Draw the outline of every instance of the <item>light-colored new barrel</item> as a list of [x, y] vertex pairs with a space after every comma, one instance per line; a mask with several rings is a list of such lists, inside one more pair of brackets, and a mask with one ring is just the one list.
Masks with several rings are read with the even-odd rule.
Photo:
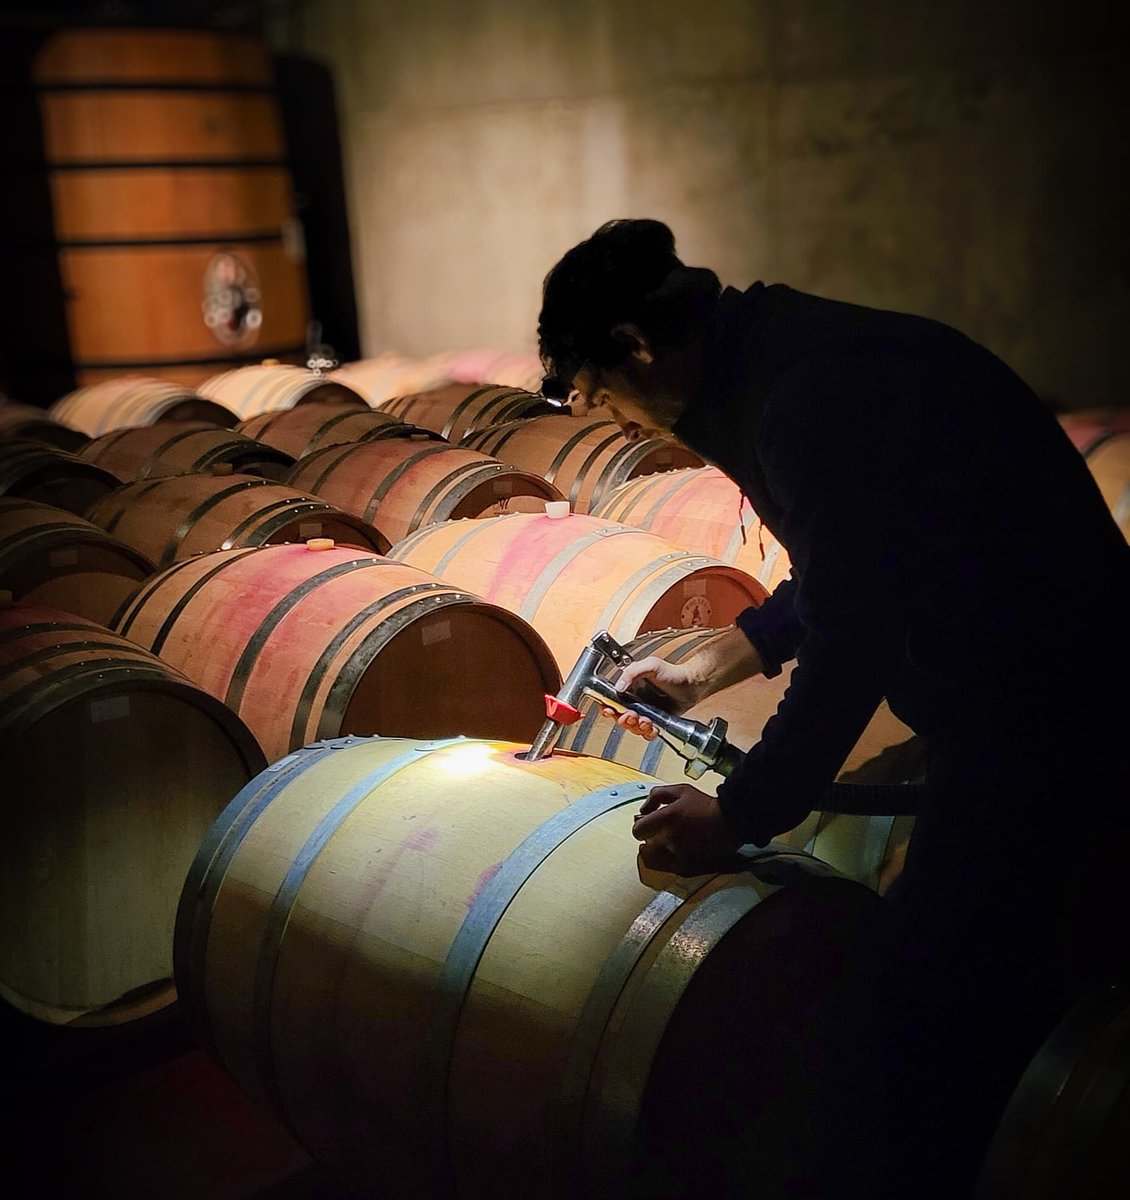
[[545, 373], [538, 355], [532, 352], [521, 352], [480, 347], [453, 351], [439, 357], [452, 381], [517, 387], [531, 391], [537, 390]]
[[[178, 987], [203, 1042], [252, 1097], [269, 1106], [313, 1155], [362, 1189], [409, 1200], [446, 1196], [564, 1198], [672, 1194], [659, 1188], [666, 1171], [725, 1195], [751, 1170], [781, 1190], [803, 1183], [817, 1152], [810, 1123], [822, 1101], [821, 1054], [862, 1031], [836, 1028], [837, 1002], [879, 898], [804, 854], [768, 854], [752, 870], [686, 879], [638, 872], [631, 820], [655, 779], [602, 759], [556, 755], [535, 764], [523, 761], [521, 744], [463, 739], [434, 742], [369, 737], [304, 748], [244, 788], [207, 837], [186, 882], [175, 938]], [[742, 1135], [712, 1144], [721, 1114]], [[857, 1077], [851, 1101], [861, 1103], [866, 1085]]]
[[24, 1012], [49, 1023], [123, 1024], [169, 1004], [175, 997], [172, 976], [173, 918], [186, 874], [204, 836], [234, 795], [267, 765], [256, 743], [237, 716], [153, 654], [99, 625], [51, 608], [13, 604], [0, 605], [0, 760], [5, 796], [5, 831], [0, 846], [0, 996]]
[[544, 515], [518, 513], [471, 522], [451, 521], [423, 528], [393, 545], [389, 556], [421, 568], [514, 611], [537, 628], [553, 650], [564, 676], [594, 633], [605, 628], [621, 643], [655, 629], [725, 626], [747, 607], [762, 603], [768, 593], [752, 576], [708, 556], [694, 554], [644, 530], [576, 514], [557, 519]]
[[791, 565], [787, 552], [765, 528], [736, 484], [717, 467], [705, 466], [639, 476], [618, 485], [593, 509], [593, 516], [645, 528], [675, 543], [735, 565], [758, 579], [770, 592], [791, 573]]
[[362, 409], [369, 407], [365, 399], [354, 390], [341, 382], [308, 368], [279, 363], [265, 363], [232, 369], [204, 380], [198, 387], [200, 395], [236, 413], [236, 423], [261, 413], [291, 408], [298, 404], [329, 401]]
[[439, 355], [423, 359], [417, 359], [389, 351], [372, 357], [343, 364], [330, 373], [330, 377], [359, 392], [372, 407], [382, 407], [384, 402], [398, 396], [409, 395], [445, 386], [452, 381], [445, 364], [446, 355]]
[[288, 543], [305, 543], [311, 539], [329, 538], [342, 546], [383, 555], [390, 547], [390, 541], [374, 526], [322, 499], [256, 476], [228, 474], [218, 476], [200, 474], [139, 481], [118, 488], [88, 509], [89, 519], [147, 556], [159, 568], [210, 551]]
[[149, 425], [162, 421], [201, 420], [225, 429], [234, 425], [238, 418], [231, 410], [201, 396], [191, 389], [162, 379], [137, 376], [119, 376], [73, 390], [56, 401], [48, 411], [53, 419], [92, 438], [117, 430]]
[[475, 431], [463, 439], [465, 445], [544, 476], [566, 495], [574, 512], [590, 514], [613, 489], [636, 476], [702, 465], [701, 458], [685, 447], [658, 437], [629, 441], [616, 422], [589, 416], [580, 417], [561, 411], [497, 425]]
[[124, 482], [210, 471], [221, 469], [276, 479], [286, 474], [294, 464], [294, 456], [235, 430], [224, 429], [199, 421], [164, 421], [154, 425], [119, 430], [94, 438], [79, 452], [81, 457], [109, 469]]
[[396, 438], [325, 447], [301, 458], [286, 477], [288, 482], [378, 525], [394, 543], [422, 527], [446, 520], [489, 517], [506, 512], [541, 512], [547, 501], [561, 501], [561, 492], [537, 474], [504, 464], [486, 454], [450, 445], [445, 441], [422, 441]]
[[16, 497], [0, 497], [0, 588], [11, 593], [12, 599], [28, 604], [52, 607], [107, 626], [123, 602], [157, 569], [153, 561], [141, 551], [106, 532], [101, 526], [66, 510]]
[[561, 677], [543, 640], [529, 625], [506, 610], [415, 568], [354, 549], [315, 542], [217, 551], [189, 558], [151, 577], [114, 621], [117, 631], [153, 651], [242, 715], [272, 761], [312, 741], [347, 733], [381, 733], [428, 737], [467, 734], [532, 739], [544, 718], [543, 694], [557, 691]]

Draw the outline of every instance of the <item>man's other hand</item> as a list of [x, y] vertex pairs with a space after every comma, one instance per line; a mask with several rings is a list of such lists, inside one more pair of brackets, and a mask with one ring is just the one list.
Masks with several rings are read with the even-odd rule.
[[716, 799], [689, 784], [674, 784], [655, 787], [650, 792], [634, 822], [633, 836], [642, 843], [639, 853], [643, 865], [650, 869], [688, 876], [730, 870], [736, 867], [735, 855], [742, 842], [729, 824]]

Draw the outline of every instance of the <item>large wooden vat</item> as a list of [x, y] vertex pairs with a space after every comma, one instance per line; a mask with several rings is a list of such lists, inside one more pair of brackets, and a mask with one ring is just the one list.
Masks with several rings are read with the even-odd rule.
[[638, 872], [631, 820], [655, 779], [601, 759], [556, 755], [535, 764], [522, 761], [523, 744], [460, 739], [436, 742], [347, 738], [302, 749], [246, 787], [207, 836], [187, 880], [174, 938], [178, 988], [204, 1043], [250, 1095], [271, 1108], [312, 1154], [369, 1194], [424, 1197], [646, 1197], [735, 1194], [753, 1170], [771, 1195], [809, 1194], [827, 1138], [820, 1116], [865, 1104], [869, 1083], [856, 1075], [848, 1104], [827, 1073], [827, 1050], [867, 1039], [860, 1024], [843, 1028], [845, 980], [863, 966], [856, 953], [880, 900], [806, 855], [769, 852], [747, 871], [685, 879]]
[[468, 435], [487, 426], [544, 414], [553, 410], [553, 406], [540, 395], [519, 388], [465, 383], [451, 383], [439, 388], [388, 399], [379, 404], [382, 411], [433, 430], [453, 443], [459, 443]]
[[[896, 876], [914, 818], [815, 812], [781, 840], [792, 846], [807, 849], [848, 876], [884, 892]], [[585, 700], [582, 720], [566, 728], [557, 745], [562, 749], [612, 759], [671, 783], [690, 782], [685, 773], [685, 761], [660, 737], [649, 741], [623, 730], [600, 713], [598, 704]], [[845, 761], [838, 778], [845, 782], [900, 784], [914, 777], [920, 764], [913, 732], [893, 715], [884, 702]], [[687, 711], [686, 715], [706, 723], [719, 716], [727, 722], [729, 742], [745, 751], [759, 740], [764, 724], [775, 712], [791, 679], [791, 666], [774, 679], [754, 678], [721, 690]], [[678, 663], [724, 633], [716, 629], [671, 630], [646, 633], [625, 643], [635, 660], [652, 655]], [[710, 771], [693, 784], [713, 796], [722, 779]], [[611, 667], [604, 674], [613, 681], [620, 672]]]
[[389, 556], [430, 572], [516, 612], [538, 629], [553, 651], [563, 674], [567, 674], [592, 635], [605, 628], [621, 643], [655, 629], [725, 626], [747, 607], [762, 603], [768, 593], [751, 576], [707, 556], [695, 555], [645, 530], [573, 514], [559, 520], [546, 515], [516, 513], [473, 521], [451, 521], [425, 527], [393, 545]]
[[120, 606], [157, 567], [144, 553], [107, 533], [98, 525], [66, 510], [16, 497], [0, 497], [0, 588], [10, 592], [13, 599], [28, 604], [52, 607], [107, 626]]
[[119, 430], [94, 438], [80, 452], [81, 457], [109, 469], [124, 482], [176, 475], [225, 470], [279, 480], [294, 466], [294, 456], [239, 432], [196, 421], [163, 421], [158, 424]]
[[367, 401], [353, 389], [319, 372], [303, 367], [278, 363], [264, 363], [231, 370], [209, 378], [201, 383], [198, 390], [202, 396], [227, 408], [237, 415], [237, 421], [244, 421], [257, 414], [291, 408], [298, 404], [330, 401], [363, 410], [368, 407]]
[[78, 452], [90, 439], [87, 435], [71, 428], [56, 419], [42, 408], [18, 403], [0, 396], [0, 439], [15, 438], [36, 441], [71, 452]]
[[233, 474], [211, 476], [200, 474], [138, 481], [116, 489], [87, 510], [89, 519], [147, 556], [159, 568], [209, 551], [285, 543], [305, 543], [312, 539], [328, 538], [341, 545], [383, 555], [391, 544], [379, 529], [319, 498], [257, 476]]
[[92, 438], [117, 430], [149, 425], [161, 421], [199, 420], [221, 427], [230, 427], [238, 421], [236, 415], [224, 406], [205, 399], [191, 389], [159, 379], [136, 376], [120, 376], [78, 388], [61, 397], [51, 406], [50, 415], [59, 422]]
[[174, 997], [172, 977], [173, 918], [185, 876], [206, 832], [235, 794], [267, 764], [240, 718], [149, 652], [100, 626], [54, 609], [11, 603], [0, 607], [0, 763], [5, 783], [5, 831], [0, 848], [0, 996], [27, 1014], [51, 1023], [122, 1024], [168, 1004]]
[[325, 447], [301, 458], [286, 477], [288, 483], [322, 497], [368, 521], [373, 521], [395, 543], [423, 526], [446, 520], [489, 517], [505, 512], [542, 512], [547, 501], [561, 501], [562, 493], [539, 475], [502, 463], [488, 455], [450, 445], [446, 441], [428, 442], [399, 438]]
[[470, 734], [532, 739], [544, 718], [543, 695], [558, 689], [561, 677], [544, 642], [529, 625], [507, 611], [412, 567], [356, 550], [313, 543], [218, 551], [189, 558], [153, 576], [116, 618], [115, 628], [177, 667], [242, 715], [272, 761], [309, 742], [346, 733], [383, 733], [425, 737]]
[[589, 513], [617, 486], [639, 475], [703, 465], [701, 458], [688, 449], [659, 437], [629, 441], [614, 421], [589, 417], [577, 417], [566, 411], [496, 425], [468, 434], [463, 444], [545, 477], [559, 487], [576, 513]]
[[308, 315], [305, 272], [296, 231], [286, 150], [268, 55], [258, 38], [218, 31], [103, 29], [62, 30], [48, 38], [33, 64], [51, 183], [59, 264], [67, 296], [70, 343], [80, 383], [135, 369], [192, 384], [215, 373], [219, 364], [303, 353]]
[[122, 481], [112, 472], [77, 455], [36, 441], [12, 438], [0, 442], [0, 494], [33, 500], [81, 515], [97, 500], [120, 485]]
[[594, 516], [647, 529], [675, 543], [731, 563], [757, 578], [770, 592], [791, 573], [791, 564], [787, 552], [763, 526], [737, 485], [717, 467], [705, 466], [638, 476], [614, 487], [592, 511]]
[[359, 410], [353, 405], [327, 401], [306, 403], [291, 408], [264, 412], [239, 423], [237, 429], [247, 436], [272, 445], [290, 455], [295, 460], [328, 446], [393, 437], [408, 437], [426, 440], [440, 440], [440, 434], [403, 421], [390, 414], [373, 409]]

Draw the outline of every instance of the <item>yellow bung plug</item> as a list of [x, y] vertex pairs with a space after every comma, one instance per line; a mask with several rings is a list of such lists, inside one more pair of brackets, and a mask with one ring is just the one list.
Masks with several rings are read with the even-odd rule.
[[335, 545], [334, 539], [326, 537], [308, 538], [305, 543], [308, 550], [317, 551], [322, 551], [332, 549]]
[[545, 508], [546, 515], [552, 519], [558, 519], [566, 517], [570, 514], [570, 506], [568, 500], [559, 500], [555, 501], [546, 501]]

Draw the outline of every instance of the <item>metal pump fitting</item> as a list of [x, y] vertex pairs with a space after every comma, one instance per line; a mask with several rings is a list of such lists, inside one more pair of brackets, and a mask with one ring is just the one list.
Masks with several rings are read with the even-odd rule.
[[685, 775], [697, 781], [708, 769], [727, 777], [741, 762], [745, 755], [726, 740], [727, 722], [717, 716], [708, 724], [672, 714], [620, 691], [598, 673], [607, 661], [622, 669], [632, 661], [631, 654], [604, 630], [595, 635], [580, 656], [556, 696], [545, 695], [547, 718], [525, 757], [532, 761], [548, 757], [564, 727], [581, 718], [580, 703], [586, 696], [620, 713], [631, 711], [651, 722], [660, 737], [686, 761]]

